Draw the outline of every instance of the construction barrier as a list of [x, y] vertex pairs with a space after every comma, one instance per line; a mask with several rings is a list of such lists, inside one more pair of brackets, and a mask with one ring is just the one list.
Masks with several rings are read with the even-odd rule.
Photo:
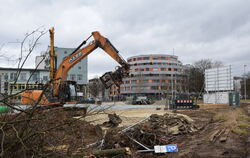
[[174, 103], [170, 106], [170, 109], [174, 110], [178, 110], [193, 109], [198, 108], [198, 106], [193, 103], [195, 102], [191, 99], [176, 99], [172, 102]]

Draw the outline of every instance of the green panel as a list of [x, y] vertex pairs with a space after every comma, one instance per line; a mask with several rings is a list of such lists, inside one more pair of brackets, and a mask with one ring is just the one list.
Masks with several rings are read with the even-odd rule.
[[0, 106], [0, 113], [7, 113], [10, 109], [8, 106]]
[[239, 93], [229, 93], [229, 105], [232, 106], [239, 106], [240, 104], [240, 98]]

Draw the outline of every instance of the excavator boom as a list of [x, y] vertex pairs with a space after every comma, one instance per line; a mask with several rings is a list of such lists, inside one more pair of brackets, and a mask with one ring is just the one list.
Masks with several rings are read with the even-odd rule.
[[92, 32], [92, 37], [93, 35], [94, 40], [90, 42], [90, 44], [85, 47], [81, 49], [76, 50], [70, 55], [65, 58], [58, 68], [56, 73], [55, 76], [55, 81], [56, 79], [54, 90], [54, 95], [57, 96], [58, 96], [59, 92], [59, 88], [60, 82], [62, 82], [66, 80], [68, 71], [75, 65], [80, 61], [87, 56], [96, 49], [99, 48], [103, 49], [106, 53], [110, 56], [122, 66], [119, 71], [122, 69], [122, 73], [127, 74], [128, 74], [129, 70], [129, 64], [120, 56], [118, 51], [111, 43], [108, 39], [104, 37], [98, 32]]

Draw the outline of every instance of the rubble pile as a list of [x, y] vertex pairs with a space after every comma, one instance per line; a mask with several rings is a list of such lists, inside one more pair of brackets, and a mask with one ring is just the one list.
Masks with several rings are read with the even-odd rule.
[[167, 113], [163, 115], [160, 115], [154, 114], [149, 117], [151, 118], [140, 127], [143, 129], [152, 129], [157, 131], [157, 133], [161, 133], [168, 136], [174, 135], [185, 134], [197, 131], [197, 129], [195, 125], [193, 123], [194, 121], [189, 117], [185, 115], [172, 113]]
[[[109, 148], [112, 147], [109, 145], [114, 144], [113, 149], [117, 146], [122, 147], [126, 144], [127, 147], [130, 143], [130, 147], [135, 149], [139, 149], [143, 148], [138, 144], [140, 143], [146, 146], [149, 148], [153, 148], [155, 144], [156, 145], [163, 145], [167, 144], [172, 143], [175, 141], [178, 136], [198, 131], [197, 127], [194, 125], [194, 121], [189, 117], [185, 115], [173, 113], [167, 113], [163, 115], [160, 115], [154, 114], [150, 116], [148, 120], [143, 123], [137, 125], [124, 132], [120, 132], [119, 136], [115, 136], [114, 133], [110, 134], [110, 137], [106, 137], [105, 141]], [[131, 142], [136, 145], [131, 146]], [[137, 140], [139, 143], [136, 143]], [[112, 141], [112, 143], [109, 142]]]

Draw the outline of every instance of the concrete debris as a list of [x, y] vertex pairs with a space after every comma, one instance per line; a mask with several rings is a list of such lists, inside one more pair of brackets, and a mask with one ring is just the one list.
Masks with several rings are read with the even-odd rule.
[[[162, 145], [170, 143], [174, 140], [177, 135], [183, 135], [194, 132], [198, 131], [197, 127], [194, 124], [192, 119], [185, 115], [182, 115], [174, 113], [167, 113], [163, 115], [152, 114], [147, 121], [143, 122], [132, 127], [124, 132], [115, 134], [112, 132], [111, 134], [107, 134], [107, 135], [105, 139], [106, 146], [104, 143], [104, 148], [113, 148], [115, 147], [111, 145], [119, 143], [122, 147], [125, 144], [135, 144], [139, 147], [135, 148], [138, 149], [153, 148], [155, 144]], [[140, 143], [135, 143], [138, 142]]]
[[[226, 130], [226, 128], [222, 129], [220, 129], [215, 131], [210, 137], [210, 141], [213, 142], [215, 142], [219, 137], [220, 139], [220, 137]], [[227, 138], [223, 138], [219, 140], [222, 142], [227, 140], [225, 139]]]
[[118, 116], [120, 115], [118, 115], [114, 113], [115, 114], [108, 114], [109, 121], [103, 123], [103, 126], [108, 127], [112, 127], [110, 128], [117, 127], [118, 127], [121, 122], [122, 124], [122, 119]]
[[183, 114], [176, 114], [177, 116], [184, 117], [189, 123], [193, 123], [195, 121], [188, 116]]
[[169, 127], [168, 132], [173, 135], [178, 135], [179, 133], [179, 127], [177, 126], [175, 126], [170, 128]]
[[224, 133], [220, 138], [220, 142], [226, 142], [229, 132], [230, 134], [230, 129], [226, 129]]
[[197, 127], [193, 124], [194, 121], [189, 117], [185, 115], [181, 114], [171, 113], [167, 113], [163, 115], [164, 116], [154, 114], [150, 116], [150, 119], [145, 124], [151, 128], [155, 130], [158, 130], [167, 135], [176, 135], [189, 133], [197, 131]]

